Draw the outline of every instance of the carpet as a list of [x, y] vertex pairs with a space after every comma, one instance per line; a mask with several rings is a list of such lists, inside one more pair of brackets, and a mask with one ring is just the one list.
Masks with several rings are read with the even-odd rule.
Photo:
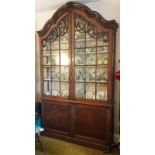
[[38, 142], [36, 142], [35, 149], [35, 155], [119, 155], [119, 150], [117, 149], [113, 149], [111, 153], [106, 153], [106, 154], [102, 151], [87, 147], [64, 141], [52, 138], [47, 137], [45, 136], [41, 136], [45, 152], [41, 152], [41, 150], [40, 146]]

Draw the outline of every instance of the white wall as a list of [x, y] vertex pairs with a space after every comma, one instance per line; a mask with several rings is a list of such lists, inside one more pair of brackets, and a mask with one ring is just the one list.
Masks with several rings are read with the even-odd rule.
[[[115, 19], [118, 24], [120, 23], [120, 1], [118, 0], [104, 0], [96, 1], [94, 0], [93, 2], [85, 4], [94, 11], [96, 11], [102, 15], [106, 20], [110, 20]], [[116, 142], [119, 138], [119, 81], [115, 80], [115, 96], [114, 115], [114, 136]], [[58, 8], [55, 9], [55, 10], [40, 12], [36, 13], [36, 23], [35, 27], [36, 31], [40, 30], [43, 27], [47, 20], [51, 18], [53, 14]], [[120, 29], [119, 27], [116, 36], [116, 49], [115, 66], [115, 71], [119, 70], [120, 49]], [[36, 91], [38, 95], [37, 94], [37, 99], [39, 98], [38, 96], [40, 92], [39, 79], [39, 70], [37, 66], [36, 73]], [[36, 54], [36, 65], [38, 66], [39, 63], [39, 54]], [[37, 49], [36, 51], [38, 51]], [[37, 45], [36, 46], [37, 48]]]

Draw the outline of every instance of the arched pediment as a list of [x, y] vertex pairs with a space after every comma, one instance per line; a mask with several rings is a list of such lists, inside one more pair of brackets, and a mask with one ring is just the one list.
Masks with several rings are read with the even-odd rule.
[[93, 11], [85, 5], [77, 2], [69, 2], [67, 3], [58, 9], [54, 14], [46, 23], [43, 28], [39, 31], [36, 32], [40, 35], [38, 36], [43, 36], [48, 31], [51, 26], [51, 25], [56, 24], [59, 18], [65, 13], [69, 11], [71, 12], [76, 9], [77, 10], [79, 10], [83, 12], [90, 17], [95, 19], [95, 20], [106, 28], [111, 29], [114, 31], [117, 31], [118, 25], [116, 21], [114, 20], [109, 20], [109, 21], [103, 18], [98, 12], [94, 11]]

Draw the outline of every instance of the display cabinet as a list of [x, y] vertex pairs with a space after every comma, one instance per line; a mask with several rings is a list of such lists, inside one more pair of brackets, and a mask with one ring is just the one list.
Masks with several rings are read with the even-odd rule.
[[114, 83], [113, 83], [115, 43], [115, 36], [118, 25], [114, 20], [108, 21], [103, 18], [99, 13], [92, 11], [86, 6], [82, 4], [73, 2], [68, 2], [67, 4], [58, 9], [51, 19], [50, 18], [40, 32], [38, 31], [40, 46], [41, 87], [42, 111], [43, 125], [45, 129], [44, 134], [53, 137], [58, 138], [85, 145], [101, 149], [109, 149], [113, 141], [113, 115]]

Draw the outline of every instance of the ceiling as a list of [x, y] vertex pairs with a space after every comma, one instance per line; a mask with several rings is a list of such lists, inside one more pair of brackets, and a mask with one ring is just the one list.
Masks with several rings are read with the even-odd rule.
[[[70, 0], [35, 0], [35, 11], [37, 12], [41, 12], [50, 10], [54, 10], [60, 7], [65, 4], [65, 3], [69, 1]], [[72, 0], [70, 1], [75, 1], [80, 2], [84, 4], [92, 2], [94, 2], [94, 0], [76, 0]], [[110, 1], [108, 0], [101, 0], [104, 1]], [[96, 1], [102, 1], [100, 0], [95, 0]]]

